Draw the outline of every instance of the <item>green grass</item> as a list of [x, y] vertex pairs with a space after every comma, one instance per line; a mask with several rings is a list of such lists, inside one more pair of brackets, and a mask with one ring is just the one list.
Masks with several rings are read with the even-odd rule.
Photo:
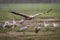
[[50, 13], [46, 14], [44, 14], [38, 17], [55, 17], [60, 18], [60, 4], [0, 4], [0, 20], [4, 20], [15, 19], [20, 19], [24, 17], [17, 16], [13, 14], [12, 14], [8, 11], [15, 11], [15, 12], [28, 14], [30, 15], [42, 12], [44, 12], [51, 8], [53, 9]]

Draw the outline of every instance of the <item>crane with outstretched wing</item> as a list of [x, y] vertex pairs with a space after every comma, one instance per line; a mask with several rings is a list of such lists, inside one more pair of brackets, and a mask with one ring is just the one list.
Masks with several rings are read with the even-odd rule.
[[51, 9], [49, 9], [49, 10], [43, 13], [38, 13], [34, 15], [29, 15], [21, 13], [18, 13], [13, 11], [9, 12], [11, 13], [21, 16], [25, 18], [24, 20], [30, 20], [34, 18], [39, 15], [47, 13], [53, 10]]

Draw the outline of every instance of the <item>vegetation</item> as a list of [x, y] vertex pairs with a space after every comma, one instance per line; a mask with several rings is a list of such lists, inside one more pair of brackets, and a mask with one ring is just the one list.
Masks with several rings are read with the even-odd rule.
[[[7, 35], [7, 33], [2, 33], [2, 34], [4, 34], [4, 35], [1, 35], [1, 33], [0, 33], [0, 40], [60, 40], [60, 28], [56, 28], [56, 31], [55, 28], [48, 28], [49, 29], [47, 32], [46, 28], [41, 29], [40, 32], [36, 34], [35, 32], [27, 32], [25, 34], [22, 34], [20, 32], [17, 32], [17, 34], [12, 32], [9, 32], [12, 33], [12, 35], [10, 34]], [[31, 30], [31, 28], [29, 30]], [[8, 29], [9, 31], [10, 29]], [[34, 31], [34, 30], [33, 31]], [[54, 31], [53, 30], [54, 30]], [[19, 35], [18, 35], [19, 34]], [[12, 36], [13, 35], [13, 36]]]
[[[23, 13], [31, 15], [38, 13], [45, 12], [49, 9], [52, 8], [53, 9], [50, 13], [44, 14], [40, 16], [38, 16], [38, 18], [41, 17], [51, 17], [60, 18], [60, 4], [0, 4], [0, 20], [6, 20], [19, 19], [24, 18], [10, 13], [10, 11], [14, 11], [19, 13]], [[21, 28], [19, 27], [15, 27], [17, 28], [4, 28], [0, 29], [0, 40], [60, 40], [60, 28], [41, 28], [40, 32], [37, 34], [34, 32], [34, 27], [30, 27], [26, 34], [22, 34], [22, 36], [20, 32], [19, 32], [19, 36], [17, 32], [17, 34], [10, 35], [8, 34], [7, 36], [7, 32], [11, 31], [17, 31], [18, 33], [19, 29]], [[12, 33], [14, 32], [10, 32]], [[16, 36], [14, 35], [16, 35], [18, 36]], [[28, 33], [28, 31], [29, 31], [29, 32]], [[2, 34], [4, 35], [1, 35]]]
[[38, 13], [45, 12], [51, 8], [53, 9], [50, 13], [46, 14], [44, 14], [38, 17], [53, 17], [60, 18], [60, 4], [0, 4], [0, 20], [4, 20], [15, 19], [21, 19], [22, 17], [15, 15], [10, 13], [10, 11], [14, 11], [19, 13], [23, 13], [31, 15]]

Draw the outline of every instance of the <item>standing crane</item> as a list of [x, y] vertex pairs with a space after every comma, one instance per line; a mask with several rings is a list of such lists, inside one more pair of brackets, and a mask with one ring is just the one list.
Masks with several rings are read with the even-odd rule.
[[28, 29], [29, 26], [25, 26], [21, 28], [20, 27], [20, 32], [23, 32], [25, 35], [25, 33]]
[[55, 32], [56, 30], [59, 25], [55, 23], [53, 23], [53, 27], [55, 28]]
[[44, 23], [44, 27], [49, 27], [49, 24], [45, 22]]
[[53, 23], [53, 27], [58, 27], [59, 25], [55, 23]]
[[26, 20], [22, 19], [18, 22], [21, 24], [25, 22], [24, 21]]
[[17, 26], [17, 24], [15, 20], [13, 20], [13, 24], [12, 22], [13, 28]]
[[9, 28], [13, 27], [12, 26], [9, 21], [5, 21], [4, 27]]
[[35, 27], [35, 33], [38, 33], [39, 31], [42, 27]]

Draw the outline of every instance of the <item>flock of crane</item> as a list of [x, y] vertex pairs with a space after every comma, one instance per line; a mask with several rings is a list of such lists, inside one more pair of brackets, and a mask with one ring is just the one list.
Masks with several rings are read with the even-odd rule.
[[[31, 20], [35, 18], [37, 16], [42, 14], [46, 14], [44, 13], [40, 13], [33, 15], [29, 15], [21, 13], [17, 13], [13, 11], [9, 12], [23, 17], [26, 19], [22, 19], [20, 22], [19, 20], [20, 24], [24, 23], [25, 20]], [[4, 24], [0, 23], [0, 28], [6, 28], [4, 27], [11, 28], [17, 27], [17, 24], [15, 20], [13, 20], [12, 23], [9, 23], [9, 21], [5, 21], [5, 23]], [[25, 32], [29, 27], [29, 25], [25, 26], [21, 28], [20, 27], [20, 32], [24, 32], [25, 34]], [[43, 28], [39, 26], [35, 26], [34, 31], [35, 29], [35, 33], [38, 33], [40, 29], [41, 28]], [[44, 27], [48, 27], [50, 25], [48, 23], [44, 22]], [[55, 23], [53, 23], [53, 27], [58, 27], [59, 25]], [[50, 12], [51, 11], [53, 10], [51, 9], [49, 9], [46, 13]]]
[[12, 26], [15, 27], [17, 26], [16, 21], [14, 19], [11, 24], [9, 21], [1, 22], [0, 24], [0, 28], [11, 28]]
[[[5, 21], [4, 26], [1, 22], [0, 24], [0, 28], [6, 28], [4, 27], [9, 28], [14, 28], [18, 26], [15, 20], [13, 20], [11, 24], [9, 21]], [[28, 30], [30, 25], [25, 25], [27, 26], [21, 27], [19, 31], [25, 33], [26, 30]], [[38, 25], [40, 25], [39, 23], [37, 26], [37, 23], [34, 28], [35, 32], [38, 33], [41, 28], [44, 28]], [[44, 27], [48, 28], [46, 27], [49, 27], [50, 24], [45, 22], [44, 21], [44, 25], [43, 23]], [[55, 28], [60, 26], [56, 23], [53, 23], [53, 27], [55, 27]]]

